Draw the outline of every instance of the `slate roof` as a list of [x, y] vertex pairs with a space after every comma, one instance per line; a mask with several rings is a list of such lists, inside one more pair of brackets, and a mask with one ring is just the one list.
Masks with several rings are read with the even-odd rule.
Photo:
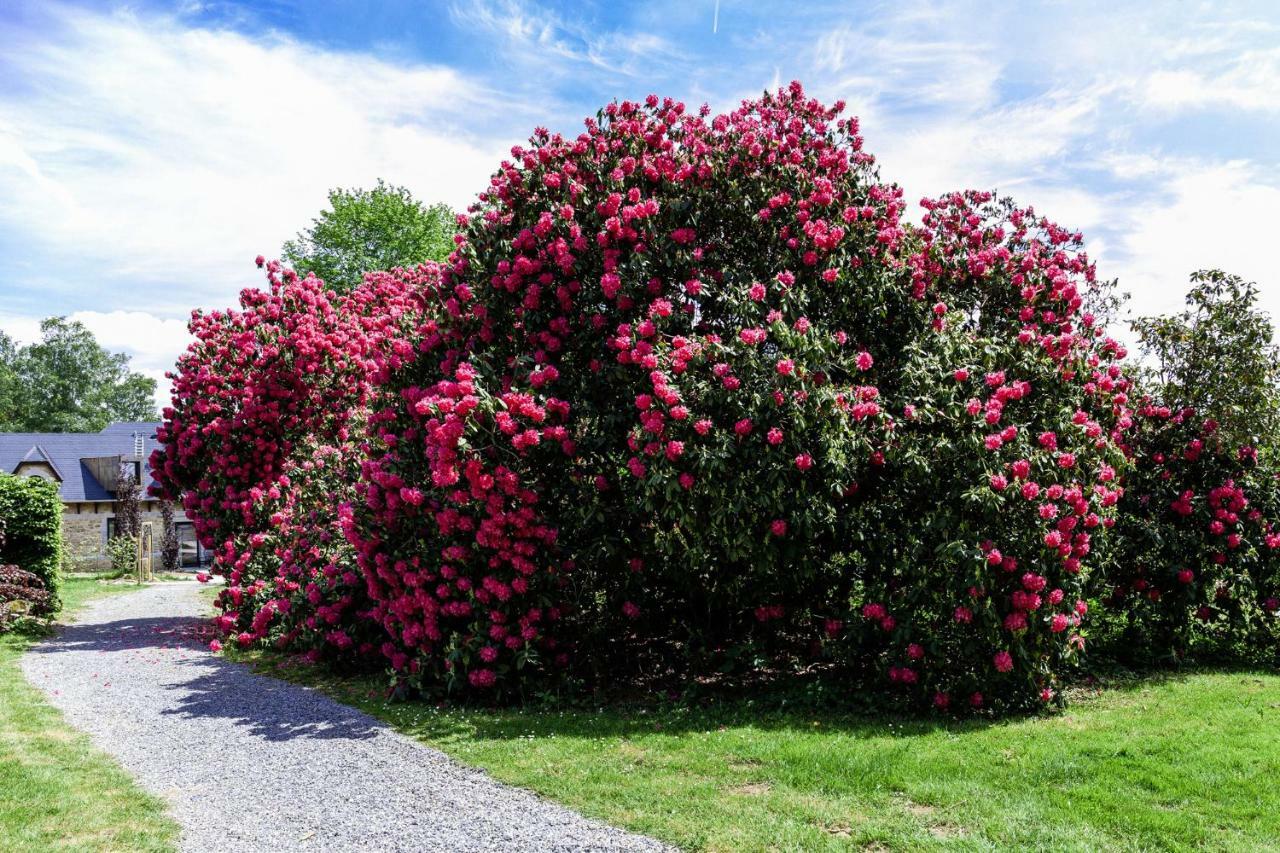
[[144, 438], [142, 481], [149, 484], [151, 480], [147, 459], [156, 445], [155, 434], [158, 422], [125, 422], [111, 424], [99, 433], [0, 433], [0, 471], [11, 474], [24, 462], [46, 462], [61, 479], [60, 491], [63, 502], [111, 501], [115, 498], [92, 474], [81, 459], [118, 455], [131, 458], [135, 449], [134, 434], [141, 432]]
[[159, 422], [116, 422], [109, 424], [99, 435], [106, 435], [123, 433], [131, 438], [134, 432], [142, 432], [148, 441], [148, 447], [154, 439], [156, 431], [160, 424]]

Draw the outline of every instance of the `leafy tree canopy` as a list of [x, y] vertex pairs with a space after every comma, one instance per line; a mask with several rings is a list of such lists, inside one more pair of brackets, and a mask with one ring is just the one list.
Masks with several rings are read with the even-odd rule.
[[406, 188], [387, 184], [380, 179], [373, 189], [334, 189], [329, 194], [330, 208], [321, 212], [312, 225], [283, 246], [282, 255], [299, 274], [315, 273], [337, 292], [348, 292], [361, 283], [365, 272], [403, 267], [411, 268], [424, 261], [443, 261], [452, 250], [455, 231], [454, 213], [445, 204], [425, 205], [414, 198]]
[[17, 348], [8, 337], [0, 336], [0, 431], [33, 432], [97, 432], [113, 421], [151, 420], [156, 417], [154, 399], [156, 380], [129, 370], [129, 356], [110, 352], [100, 345], [92, 333], [80, 323], [55, 316], [41, 322], [41, 341]]
[[1150, 385], [1156, 398], [1173, 409], [1194, 408], [1198, 418], [1216, 419], [1225, 437], [1235, 444], [1251, 444], [1275, 437], [1280, 426], [1277, 414], [1277, 389], [1280, 385], [1280, 352], [1273, 343], [1271, 319], [1257, 306], [1258, 286], [1218, 270], [1201, 270], [1191, 276], [1192, 287], [1186, 298], [1186, 308], [1182, 313], [1138, 319], [1133, 325], [1150, 369]]
[[14, 368], [16, 348], [12, 340], [4, 332], [0, 330], [0, 424], [7, 423], [10, 417], [10, 413], [16, 411], [18, 389], [17, 378]]

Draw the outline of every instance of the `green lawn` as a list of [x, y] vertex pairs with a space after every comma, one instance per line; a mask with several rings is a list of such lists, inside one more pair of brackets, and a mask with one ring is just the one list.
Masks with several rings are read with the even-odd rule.
[[[141, 791], [115, 762], [92, 746], [88, 738], [69, 727], [61, 716], [23, 676], [17, 661], [34, 640], [19, 634], [0, 635], [0, 851], [85, 850], [175, 850], [179, 828], [166, 816], [165, 804]], [[64, 614], [72, 614], [91, 598], [133, 590], [132, 584], [110, 584], [87, 578], [72, 578], [63, 582]]]
[[689, 848], [720, 851], [885, 849], [1240, 850], [1280, 849], [1280, 677], [1273, 674], [1202, 672], [1138, 682], [1076, 697], [1070, 710], [1059, 715], [1002, 722], [937, 722], [756, 709], [745, 699], [698, 711], [674, 706], [586, 711], [443, 709], [420, 703], [387, 703], [371, 681], [341, 681], [312, 668], [257, 654], [244, 657], [266, 672], [312, 684], [469, 764], [597, 817]]

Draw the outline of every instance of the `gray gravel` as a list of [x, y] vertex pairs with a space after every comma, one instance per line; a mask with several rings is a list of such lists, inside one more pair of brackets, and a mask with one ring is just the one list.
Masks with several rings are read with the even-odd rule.
[[34, 647], [21, 661], [25, 674], [78, 727], [133, 774], [143, 787], [167, 800], [183, 829], [182, 848], [191, 851], [276, 851], [306, 849], [331, 851], [656, 851], [670, 849], [656, 841], [602, 825], [520, 789], [505, 786], [313, 690], [261, 676], [209, 653], [204, 639], [206, 603], [194, 582], [153, 585], [136, 593], [97, 601], [56, 637]]

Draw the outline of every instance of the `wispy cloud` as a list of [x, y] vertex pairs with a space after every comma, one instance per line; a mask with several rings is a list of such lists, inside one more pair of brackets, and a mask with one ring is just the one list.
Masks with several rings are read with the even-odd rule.
[[99, 276], [136, 284], [112, 293], [77, 293], [87, 276], [68, 280], [34, 269], [30, 281], [14, 281], [4, 300], [36, 301], [23, 286], [37, 287], [42, 300], [58, 290], [84, 297], [84, 308], [141, 308], [184, 311], [221, 291], [223, 302], [246, 280], [247, 261], [260, 251], [271, 253], [323, 206], [326, 190], [335, 185], [364, 185], [380, 177], [413, 186], [421, 196], [462, 207], [474, 197], [509, 141], [491, 136], [472, 117], [494, 114], [500, 97], [453, 69], [437, 66], [396, 66], [371, 57], [315, 49], [275, 33], [254, 40], [232, 31], [184, 28], [175, 18], [95, 14], [60, 8], [38, 29], [5, 30], [0, 75], [11, 82], [0, 88], [0, 223], [28, 233], [46, 255], [72, 257]]
[[450, 4], [450, 15], [457, 24], [471, 31], [486, 42], [496, 41], [504, 56], [514, 63], [542, 67], [557, 78], [574, 73], [574, 66], [587, 66], [596, 71], [626, 77], [669, 72], [672, 65], [680, 61], [680, 55], [666, 39], [652, 32], [604, 25], [597, 22], [567, 18], [545, 6], [520, 0], [469, 0]]
[[1121, 219], [1115, 223], [1117, 254], [1107, 274], [1119, 276], [1123, 287], [1135, 295], [1134, 313], [1163, 313], [1180, 308], [1190, 272], [1204, 268], [1221, 268], [1261, 283], [1261, 305], [1280, 320], [1280, 279], [1274, 271], [1275, 212], [1280, 209], [1280, 183], [1273, 172], [1246, 161], [1208, 162], [1190, 157], [1147, 160], [1140, 173], [1152, 189], [1141, 197], [1108, 213]]

